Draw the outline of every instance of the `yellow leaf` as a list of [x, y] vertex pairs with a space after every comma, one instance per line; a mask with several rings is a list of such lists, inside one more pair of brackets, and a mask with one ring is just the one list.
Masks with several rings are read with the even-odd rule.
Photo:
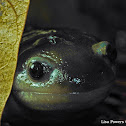
[[9, 95], [12, 87], [13, 80], [17, 62], [17, 58], [18, 54], [19, 45], [22, 35], [22, 31], [23, 33], [26, 18], [30, 0], [0, 0], [0, 117], [1, 119], [2, 112]]

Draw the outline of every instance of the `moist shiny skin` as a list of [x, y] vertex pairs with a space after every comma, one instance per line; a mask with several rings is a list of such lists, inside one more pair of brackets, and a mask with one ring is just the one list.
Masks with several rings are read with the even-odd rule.
[[[37, 112], [41, 113], [57, 111], [78, 111], [86, 109], [91, 107], [95, 105], [105, 98], [114, 80], [115, 76], [113, 69], [113, 62], [109, 57], [113, 56], [113, 53], [108, 53], [107, 50], [112, 52], [113, 48], [108, 50], [107, 49], [109, 42], [101, 41], [103, 42], [97, 41], [97, 39], [78, 30], [72, 29], [53, 29], [49, 30], [35, 30], [28, 33], [24, 33], [20, 47], [18, 62], [13, 85], [12, 92], [10, 96], [15, 102], [18, 111], [20, 111], [19, 108], [26, 108], [26, 111], [22, 110], [21, 112], [26, 117], [24, 118], [32, 119], [31, 115], [27, 114], [33, 112], [36, 117], [35, 120], [39, 121], [41, 114], [36, 114]], [[51, 118], [56, 118], [51, 115], [48, 116]], [[11, 105], [10, 109], [14, 108]], [[115, 61], [115, 55], [113, 59]], [[9, 101], [8, 104], [12, 104]]]

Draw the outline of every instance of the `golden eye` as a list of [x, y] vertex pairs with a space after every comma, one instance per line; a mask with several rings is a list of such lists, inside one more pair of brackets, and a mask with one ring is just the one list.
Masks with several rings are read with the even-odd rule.
[[107, 46], [110, 44], [106, 41], [102, 41], [93, 45], [92, 46], [93, 52], [98, 55], [103, 56], [101, 55], [106, 55], [106, 52]]
[[106, 41], [102, 41], [98, 43], [97, 43], [93, 45], [92, 44], [92, 49], [95, 54], [99, 56], [103, 56], [108, 57], [108, 58], [110, 61], [114, 61], [116, 59], [117, 55], [116, 49], [114, 47], [113, 48], [111, 44], [110, 46], [110, 43]]

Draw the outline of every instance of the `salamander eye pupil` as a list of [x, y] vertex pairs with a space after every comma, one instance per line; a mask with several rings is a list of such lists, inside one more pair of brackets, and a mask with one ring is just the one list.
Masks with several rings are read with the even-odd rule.
[[114, 61], [115, 60], [117, 56], [117, 52], [115, 48], [114, 47], [113, 49], [111, 45], [108, 45], [106, 50], [107, 56], [111, 61]]
[[43, 66], [44, 67], [40, 62], [36, 62], [32, 63], [29, 67], [29, 73], [32, 78], [37, 80], [41, 78], [42, 76], [43, 78], [44, 72]]

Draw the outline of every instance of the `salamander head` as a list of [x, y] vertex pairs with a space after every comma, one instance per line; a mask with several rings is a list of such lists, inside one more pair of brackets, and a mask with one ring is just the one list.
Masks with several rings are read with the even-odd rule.
[[113, 64], [116, 57], [116, 53], [115, 49], [111, 46], [109, 42], [105, 41], [98, 42], [95, 38], [77, 30], [69, 29], [57, 29], [53, 30], [36, 30], [29, 33], [24, 33], [20, 48], [18, 63], [16, 72], [12, 91], [15, 97], [20, 103], [29, 108], [35, 110], [47, 111], [56, 110], [60, 110], [73, 109], [71, 110], [88, 108], [99, 102], [105, 97], [115, 78], [115, 74], [113, 68]]

